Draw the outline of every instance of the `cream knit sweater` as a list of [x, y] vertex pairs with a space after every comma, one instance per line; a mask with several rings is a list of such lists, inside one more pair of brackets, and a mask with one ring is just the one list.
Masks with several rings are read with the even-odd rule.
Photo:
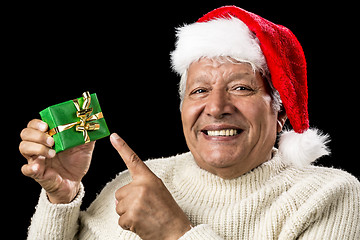
[[[157, 176], [161, 178], [179, 205], [187, 215], [195, 227], [182, 236], [181, 240], [242, 239], [353, 239], [360, 239], [360, 184], [356, 178], [341, 170], [311, 166], [300, 168], [286, 166], [283, 162], [280, 155], [274, 149], [275, 153], [273, 158], [239, 178], [231, 180], [224, 180], [201, 169], [197, 166], [191, 153], [187, 153], [168, 158], [150, 160], [146, 162], [149, 167]], [[136, 234], [122, 229], [118, 224], [119, 217], [115, 211], [115, 191], [131, 181], [128, 171], [124, 171], [106, 186], [86, 211], [80, 211], [81, 202], [84, 195], [84, 188], [82, 187], [76, 199], [69, 204], [51, 204], [46, 197], [46, 192], [42, 190], [39, 201], [29, 229], [28, 239], [108, 239], [140, 239]]]

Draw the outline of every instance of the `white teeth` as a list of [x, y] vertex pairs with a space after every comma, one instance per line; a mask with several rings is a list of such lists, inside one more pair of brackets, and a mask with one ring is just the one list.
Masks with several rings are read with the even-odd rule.
[[215, 131], [209, 130], [207, 131], [207, 135], [212, 136], [233, 136], [238, 134], [238, 131], [235, 129], [225, 129], [223, 130], [213, 130]]

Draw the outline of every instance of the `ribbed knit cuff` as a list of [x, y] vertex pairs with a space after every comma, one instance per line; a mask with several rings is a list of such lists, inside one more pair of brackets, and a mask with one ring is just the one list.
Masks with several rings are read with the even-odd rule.
[[202, 224], [195, 227], [194, 227], [182, 236], [179, 240], [224, 240], [216, 234], [209, 225], [206, 224]]
[[79, 192], [77, 196], [71, 203], [67, 204], [54, 204], [49, 201], [45, 190], [42, 188], [37, 208], [36, 206], [36, 211], [32, 218], [31, 225], [29, 228], [28, 236], [28, 240], [37, 239], [73, 239], [73, 237], [76, 233], [78, 228], [78, 221], [82, 199], [84, 195], [84, 188], [82, 184], [81, 184]]

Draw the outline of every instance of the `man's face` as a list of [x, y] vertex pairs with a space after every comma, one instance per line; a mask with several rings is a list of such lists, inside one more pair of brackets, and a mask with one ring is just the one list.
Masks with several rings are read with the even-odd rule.
[[278, 114], [273, 111], [267, 84], [258, 72], [254, 73], [250, 65], [246, 63], [231, 63], [227, 61], [221, 62], [205, 58], [192, 63], [189, 68], [185, 94], [181, 113], [184, 133], [188, 147], [194, 156], [197, 163], [201, 168], [227, 179], [238, 177], [271, 158], [271, 150], [274, 145], [276, 138]]

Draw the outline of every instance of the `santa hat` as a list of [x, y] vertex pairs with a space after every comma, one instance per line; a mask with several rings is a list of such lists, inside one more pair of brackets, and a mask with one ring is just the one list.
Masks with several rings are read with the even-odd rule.
[[318, 129], [309, 129], [307, 78], [306, 62], [303, 50], [295, 35], [288, 29], [283, 26], [275, 24], [255, 14], [234, 6], [226, 6], [213, 10], [202, 17], [195, 23], [186, 25], [178, 29], [177, 36], [176, 49], [171, 53], [172, 67], [180, 76], [187, 70], [191, 63], [203, 57], [213, 57], [228, 56], [251, 64], [261, 71], [269, 71], [274, 88], [278, 91], [289, 120], [294, 130], [282, 133], [279, 143], [279, 151], [287, 163], [298, 166], [308, 165], [321, 156], [330, 154], [326, 144], [329, 140], [328, 135], [322, 135]]

